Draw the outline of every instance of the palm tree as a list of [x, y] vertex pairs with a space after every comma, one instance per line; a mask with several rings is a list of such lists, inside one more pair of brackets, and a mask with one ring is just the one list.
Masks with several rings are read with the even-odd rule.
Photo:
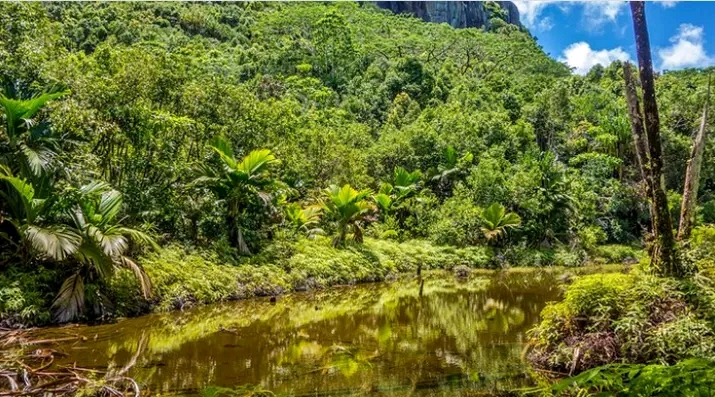
[[102, 280], [109, 280], [118, 268], [130, 269], [139, 282], [142, 294], [148, 299], [151, 294], [151, 281], [145, 272], [127, 254], [130, 241], [151, 246], [158, 249], [156, 243], [144, 232], [120, 225], [117, 216], [122, 207], [123, 195], [104, 182], [93, 182], [80, 188], [77, 206], [69, 213], [73, 223], [71, 233], [80, 237], [80, 244], [74, 247], [72, 255], [80, 265], [76, 272], [65, 280], [53, 304], [55, 320], [59, 322], [70, 321], [84, 311], [84, 276], [97, 275]]
[[492, 203], [482, 214], [482, 220], [483, 222], [482, 231], [488, 241], [496, 241], [509, 229], [518, 227], [521, 223], [521, 218], [516, 213], [512, 212], [507, 213], [505, 208], [503, 205], [496, 203]]
[[319, 234], [323, 234], [323, 230], [318, 227], [322, 213], [322, 208], [318, 206], [309, 206], [303, 209], [299, 203], [292, 203], [285, 207], [285, 215], [290, 224], [296, 229], [306, 233], [309, 238], [311, 238]]
[[32, 118], [50, 101], [66, 95], [70, 91], [50, 91], [33, 97], [29, 99], [14, 99], [0, 93], [0, 107], [5, 115], [6, 121], [6, 140], [0, 139], [0, 163], [8, 166], [13, 173], [27, 179], [39, 177], [43, 172], [47, 172], [50, 168], [54, 159], [57, 155], [58, 141], [51, 135], [51, 131], [46, 124], [38, 124]]
[[128, 227], [121, 226], [117, 217], [122, 206], [123, 200], [121, 193], [112, 189], [106, 182], [93, 182], [80, 188], [78, 203], [70, 213], [73, 225], [70, 230], [82, 240], [72, 253], [73, 258], [81, 265], [76, 272], [64, 281], [53, 304], [55, 320], [59, 322], [65, 322], [73, 319], [83, 312], [84, 304], [84, 276], [96, 275], [103, 280], [109, 280], [118, 268], [125, 268], [130, 270], [139, 282], [141, 291], [145, 298], [149, 298], [151, 293], [151, 283], [146, 273], [127, 255], [130, 241], [151, 246], [158, 250], [156, 243], [144, 232]]
[[217, 170], [207, 167], [203, 168], [203, 175], [195, 180], [194, 184], [207, 186], [226, 206], [226, 220], [229, 236], [229, 243], [241, 253], [250, 255], [250, 250], [245, 240], [240, 225], [240, 219], [251, 200], [258, 198], [266, 205], [270, 204], [272, 200], [270, 193], [278, 183], [270, 177], [269, 166], [278, 162], [269, 149], [261, 149], [252, 151], [240, 161], [236, 160], [229, 144], [224, 138], [218, 138], [210, 145], [218, 154], [223, 164], [221, 169]]
[[103, 182], [93, 182], [78, 189], [77, 206], [68, 214], [72, 220], [72, 225], [50, 224], [43, 217], [47, 215], [51, 207], [51, 199], [37, 199], [33, 186], [24, 180], [13, 176], [7, 166], [0, 166], [0, 179], [10, 187], [0, 194], [11, 203], [9, 223], [12, 227], [11, 235], [6, 232], [0, 234], [5, 240], [16, 247], [23, 257], [25, 263], [35, 259], [79, 264], [74, 273], [64, 281], [53, 304], [55, 321], [64, 322], [74, 319], [84, 311], [85, 277], [96, 274], [101, 279], [109, 279], [114, 273], [116, 268], [127, 268], [133, 272], [139, 281], [142, 292], [147, 299], [150, 294], [150, 280], [143, 271], [127, 254], [130, 240], [156, 246], [152, 239], [143, 232], [120, 225], [117, 217], [122, 205], [122, 195]]
[[454, 180], [465, 174], [466, 171], [473, 161], [473, 154], [470, 152], [466, 152], [462, 157], [457, 157], [457, 152], [453, 147], [449, 146], [444, 151], [444, 157], [443, 162], [439, 165], [436, 173], [432, 176], [431, 181], [436, 184], [435, 189], [435, 193], [443, 199], [451, 194], [452, 187]]
[[353, 240], [359, 243], [363, 242], [363, 232], [361, 224], [368, 220], [368, 215], [376, 209], [367, 199], [373, 194], [369, 189], [358, 191], [347, 184], [341, 188], [336, 185], [332, 185], [324, 191], [326, 197], [326, 201], [323, 206], [327, 217], [336, 221], [338, 228], [338, 234], [333, 241], [333, 246], [337, 247], [343, 244], [347, 236], [348, 229], [352, 229], [353, 233]]
[[0, 164], [0, 181], [5, 182], [5, 189], [0, 191], [0, 197], [2, 197], [9, 216], [4, 219], [0, 216], [0, 237], [20, 254], [23, 263], [27, 263], [33, 258], [48, 258], [56, 260], [63, 260], [72, 254], [81, 241], [80, 237], [66, 226], [60, 225], [43, 225], [43, 217], [49, 213], [53, 200], [38, 197], [32, 185], [23, 179], [15, 177], [7, 166]]
[[[394, 171], [392, 184], [388, 183], [383, 183], [378, 194], [373, 197], [380, 210], [380, 214], [382, 221], [387, 216], [396, 211], [404, 207], [407, 200], [416, 195], [419, 189], [419, 184], [421, 177], [421, 172], [418, 170], [410, 172], [401, 167], [396, 167]], [[403, 218], [398, 221], [402, 222]]]

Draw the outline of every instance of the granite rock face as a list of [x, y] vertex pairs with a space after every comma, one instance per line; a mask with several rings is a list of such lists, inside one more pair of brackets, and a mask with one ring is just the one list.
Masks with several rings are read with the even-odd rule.
[[[376, 1], [378, 7], [391, 10], [396, 14], [406, 13], [411, 14], [427, 22], [446, 23], [456, 28], [482, 27], [488, 25], [489, 13], [485, 8], [483, 2], [477, 1]], [[497, 1], [500, 7], [506, 11], [508, 23], [520, 26], [519, 12], [515, 4], [510, 1]]]

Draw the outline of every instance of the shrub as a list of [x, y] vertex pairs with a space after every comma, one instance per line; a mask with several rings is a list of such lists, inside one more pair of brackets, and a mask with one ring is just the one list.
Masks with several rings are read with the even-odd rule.
[[154, 293], [151, 302], [144, 301], [140, 294], [136, 293], [135, 281], [121, 272], [112, 281], [110, 290], [113, 300], [117, 302], [117, 315], [135, 315], [148, 310], [150, 302], [160, 311], [183, 308], [195, 304], [202, 304], [257, 296], [276, 295], [289, 291], [322, 288], [334, 285], [378, 281], [383, 280], [390, 274], [400, 272], [415, 272], [419, 265], [424, 269], [451, 268], [455, 266], [488, 267], [491, 262], [491, 249], [483, 247], [471, 247], [462, 249], [435, 246], [426, 241], [414, 240], [402, 243], [366, 238], [364, 244], [348, 244], [343, 248], [335, 248], [328, 237], [319, 237], [315, 239], [302, 238], [294, 242], [276, 241], [261, 254], [252, 258], [241, 264], [223, 263], [217, 255], [204, 252], [187, 252], [178, 247], [173, 246], [142, 258], [143, 267], [152, 280]]
[[635, 263], [645, 256], [645, 252], [643, 250], [624, 245], [612, 244], [610, 245], [601, 245], [592, 250], [592, 260], [596, 262], [609, 263]]
[[56, 288], [63, 278], [61, 273], [55, 270], [49, 270], [42, 266], [37, 266], [33, 269], [20, 271], [12, 268], [0, 273], [0, 327], [15, 327], [43, 325], [49, 322], [51, 318], [49, 307], [53, 299]]
[[453, 245], [461, 247], [475, 244], [482, 238], [481, 229], [482, 224], [481, 217], [481, 208], [473, 204], [470, 199], [460, 196], [455, 196], [446, 200], [442, 206], [438, 209], [437, 219], [430, 227], [430, 237], [433, 242], [440, 245]]
[[563, 301], [547, 305], [542, 312], [542, 321], [531, 333], [531, 340], [534, 347], [528, 356], [536, 366], [568, 372], [575, 369], [579, 371], [614, 362], [648, 363], [652, 362], [671, 363], [690, 357], [715, 358], [715, 336], [710, 313], [715, 304], [715, 291], [711, 284], [660, 278], [642, 274], [607, 274], [585, 276], [578, 279], [566, 289]]

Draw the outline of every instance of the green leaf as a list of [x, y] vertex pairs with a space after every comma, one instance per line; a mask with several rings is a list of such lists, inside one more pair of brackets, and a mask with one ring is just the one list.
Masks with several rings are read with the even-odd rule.
[[52, 305], [53, 311], [53, 317], [56, 322], [62, 323], [70, 321], [78, 317], [84, 311], [85, 293], [85, 288], [83, 279], [78, 272], [66, 279], [63, 283], [57, 296]]
[[41, 227], [33, 225], [25, 225], [20, 229], [24, 239], [29, 242], [33, 249], [42, 255], [58, 260], [62, 260], [75, 253], [80, 245], [82, 240], [80, 236], [74, 232], [66, 228], [59, 226], [55, 226]]

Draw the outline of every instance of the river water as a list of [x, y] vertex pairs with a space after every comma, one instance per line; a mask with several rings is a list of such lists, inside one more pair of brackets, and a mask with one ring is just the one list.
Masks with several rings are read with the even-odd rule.
[[283, 296], [272, 302], [266, 298], [219, 304], [166, 314], [155, 314], [107, 325], [62, 327], [42, 331], [42, 338], [61, 338], [78, 335], [82, 338], [56, 344], [54, 349], [67, 354], [57, 364], [75, 364], [80, 367], [126, 373], [154, 394], [230, 394], [226, 388], [242, 394], [268, 390], [278, 395], [311, 396], [336, 395], [490, 395], [530, 385], [521, 356], [529, 329], [535, 324], [546, 302], [558, 299], [561, 292], [559, 276], [540, 271], [493, 273], [460, 281], [448, 273], [427, 274], [423, 284], [413, 278], [390, 282], [336, 288], [324, 291]]

